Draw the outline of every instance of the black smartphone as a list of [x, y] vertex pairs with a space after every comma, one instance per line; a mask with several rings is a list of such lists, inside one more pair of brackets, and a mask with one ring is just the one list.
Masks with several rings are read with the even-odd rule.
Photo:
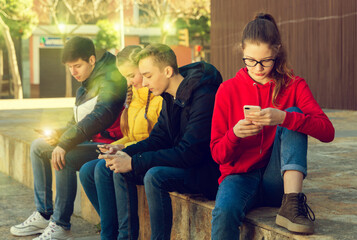
[[104, 153], [98, 148], [97, 147], [96, 152], [99, 154], [106, 154]]

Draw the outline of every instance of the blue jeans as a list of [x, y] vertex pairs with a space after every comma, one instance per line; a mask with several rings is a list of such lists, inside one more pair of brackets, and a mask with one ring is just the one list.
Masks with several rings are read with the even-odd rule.
[[70, 218], [73, 212], [74, 205], [77, 189], [77, 178], [76, 173], [84, 163], [97, 157], [99, 155], [95, 151], [97, 143], [91, 142], [85, 142], [76, 146], [76, 147], [65, 154], [65, 167], [61, 170], [55, 171], [56, 179], [56, 190], [55, 207], [53, 210], [52, 193], [52, 186], [51, 155], [54, 148], [55, 147], [48, 145], [44, 139], [40, 138], [32, 142], [30, 152], [30, 156], [32, 164], [34, 180], [34, 194], [37, 211], [50, 215], [52, 215], [52, 220], [66, 229], [70, 229]]
[[118, 234], [118, 222], [116, 204], [114, 185], [113, 178], [113, 173], [110, 169], [105, 166], [106, 162], [102, 159], [98, 159], [85, 163], [81, 168], [79, 174], [82, 185], [89, 199], [98, 213], [100, 217], [101, 221], [101, 240], [112, 240], [117, 238]]
[[119, 225], [119, 236], [123, 234], [123, 238], [117, 238], [120, 239], [137, 239], [139, 230], [139, 222], [137, 210], [137, 198], [136, 185], [144, 183], [148, 204], [150, 217], [151, 231], [151, 239], [169, 240], [172, 226], [172, 211], [171, 200], [169, 192], [190, 193], [199, 193], [198, 189], [193, 189], [191, 184], [186, 181], [189, 177], [189, 170], [185, 169], [170, 167], [153, 167], [143, 176], [135, 176], [131, 173], [127, 174], [114, 174], [114, 179], [118, 213]]
[[[287, 170], [296, 170], [302, 172], [306, 177], [307, 171], [307, 135], [286, 129], [278, 126], [276, 131], [276, 135], [270, 160], [266, 168], [256, 170], [242, 174], [229, 175], [220, 184], [216, 198], [215, 208], [212, 213], [212, 229], [211, 238], [214, 240], [230, 240], [239, 239], [240, 232], [239, 229], [244, 219], [247, 212], [252, 208], [256, 206], [280, 206], [284, 192], [283, 185], [283, 173]], [[290, 108], [286, 111], [295, 112], [302, 112], [297, 108]]]

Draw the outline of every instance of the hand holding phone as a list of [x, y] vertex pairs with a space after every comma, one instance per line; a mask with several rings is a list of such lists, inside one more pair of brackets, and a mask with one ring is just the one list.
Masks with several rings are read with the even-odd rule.
[[100, 145], [97, 145], [97, 146], [102, 153], [111, 154], [115, 154], [117, 152], [122, 150], [125, 146], [121, 144], [104, 144]]
[[101, 145], [97, 145], [97, 147], [96, 152], [100, 154], [104, 154], [108, 152], [109, 148], [110, 145], [108, 144], [99, 144]]
[[[270, 108], [265, 108], [261, 110], [258, 114], [247, 115], [246, 119], [252, 122], [253, 124], [263, 126], [272, 126], [276, 125], [281, 124], [284, 122], [286, 116], [286, 112], [278, 109], [269, 107]], [[249, 111], [257, 111], [252, 109]]]

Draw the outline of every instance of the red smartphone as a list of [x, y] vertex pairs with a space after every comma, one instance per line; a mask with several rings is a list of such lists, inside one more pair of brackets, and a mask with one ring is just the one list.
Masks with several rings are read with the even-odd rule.
[[246, 115], [251, 112], [257, 112], [261, 111], [261, 107], [260, 106], [252, 105], [244, 105], [243, 109], [245, 118], [246, 120]]

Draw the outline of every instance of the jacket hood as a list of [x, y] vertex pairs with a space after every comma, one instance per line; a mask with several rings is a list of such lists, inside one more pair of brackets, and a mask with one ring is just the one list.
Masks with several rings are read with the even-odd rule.
[[188, 101], [191, 96], [193, 91], [204, 85], [208, 85], [219, 86], [222, 82], [222, 77], [219, 71], [212, 65], [202, 61], [203, 62], [198, 62], [186, 65], [180, 68], [179, 67], [179, 72], [184, 78], [177, 91], [176, 97], [180, 100], [183, 104]]
[[98, 77], [103, 76], [108, 72], [112, 72], [115, 68], [116, 70], [116, 57], [112, 54], [109, 52], [105, 52], [101, 59], [95, 63], [95, 66], [91, 74], [88, 79], [83, 82], [82, 81], [82, 86], [86, 87], [92, 82], [96, 79], [98, 79]]

